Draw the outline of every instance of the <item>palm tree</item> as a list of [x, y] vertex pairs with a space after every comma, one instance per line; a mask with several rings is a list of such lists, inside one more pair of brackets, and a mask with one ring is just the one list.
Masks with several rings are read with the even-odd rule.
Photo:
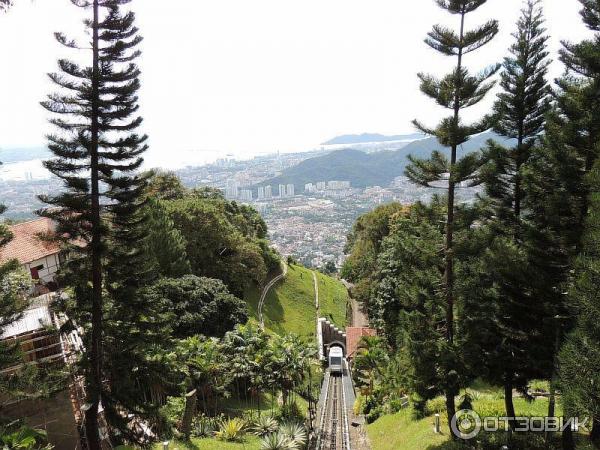
[[361, 339], [354, 359], [353, 376], [358, 387], [367, 388], [369, 396], [373, 394], [376, 380], [381, 380], [384, 376], [384, 371], [388, 363], [389, 356], [383, 347], [381, 338], [366, 336]]
[[206, 339], [200, 336], [195, 336], [186, 339], [180, 342], [178, 350], [180, 357], [184, 363], [184, 372], [188, 381], [189, 387], [196, 388], [201, 397], [203, 411], [208, 414], [211, 407], [215, 413], [217, 397], [225, 392], [228, 383], [225, 376], [225, 361], [221, 346], [217, 338], [212, 338]]

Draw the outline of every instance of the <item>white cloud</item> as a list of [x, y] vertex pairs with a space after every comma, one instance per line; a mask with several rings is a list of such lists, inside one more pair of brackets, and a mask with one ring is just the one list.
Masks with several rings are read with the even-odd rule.
[[[411, 120], [416, 117], [432, 123], [445, 113], [418, 92], [417, 71], [444, 73], [452, 61], [436, 54], [423, 43], [424, 36], [435, 21], [455, 26], [456, 18], [446, 15], [430, 0], [407, 2], [395, 0], [169, 0], [134, 0], [132, 5], [138, 16], [138, 24], [145, 39], [140, 63], [143, 73], [141, 99], [146, 131], [151, 135], [152, 161], [188, 150], [208, 150], [240, 154], [309, 148], [337, 134], [367, 131], [390, 133], [412, 131]], [[0, 147], [34, 145], [44, 142], [47, 113], [37, 104], [52, 88], [44, 74], [55, 69], [57, 56], [65, 53], [51, 37], [54, 30], [81, 31], [78, 10], [67, 0], [22, 0], [12, 11], [0, 18]], [[501, 59], [510, 43], [522, 0], [490, 0], [487, 4], [469, 18], [468, 28], [494, 16], [501, 22], [501, 34], [491, 45], [467, 58], [466, 63], [475, 70]], [[554, 55], [562, 38], [576, 40], [588, 35], [578, 16], [580, 4], [575, 0], [544, 0]], [[557, 61], [552, 68], [553, 77], [559, 75], [563, 69]]]

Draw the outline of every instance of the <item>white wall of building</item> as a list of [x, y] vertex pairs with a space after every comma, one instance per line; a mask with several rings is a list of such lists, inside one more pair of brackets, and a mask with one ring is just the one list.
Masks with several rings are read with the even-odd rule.
[[39, 278], [42, 282], [46, 283], [54, 281], [54, 277], [59, 268], [60, 262], [58, 254], [53, 254], [45, 257], [41, 259], [33, 261], [29, 263], [24, 264], [23, 266], [28, 273], [31, 273], [31, 269], [42, 266], [38, 271]]

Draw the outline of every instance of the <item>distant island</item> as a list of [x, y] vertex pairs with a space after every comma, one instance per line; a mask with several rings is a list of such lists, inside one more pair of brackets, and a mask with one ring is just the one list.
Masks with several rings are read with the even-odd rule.
[[[320, 181], [337, 180], [350, 181], [352, 187], [359, 188], [364, 188], [368, 186], [387, 186], [397, 177], [402, 176], [409, 161], [408, 154], [420, 158], [428, 158], [434, 149], [448, 155], [450, 150], [440, 145], [436, 138], [431, 137], [423, 139], [416, 140], [396, 150], [368, 153], [357, 149], [347, 148], [332, 151], [324, 155], [307, 159], [294, 166], [287, 168], [278, 176], [253, 186], [255, 190], [260, 186], [272, 186], [273, 192], [277, 192], [278, 185], [282, 184], [286, 185], [293, 184], [297, 193], [303, 192], [306, 184]], [[490, 138], [504, 145], [508, 145], [505, 139], [491, 132], [486, 132], [475, 136], [458, 148], [458, 157], [482, 149]]]
[[345, 145], [367, 143], [402, 141], [412, 141], [425, 138], [426, 136], [420, 133], [416, 133], [401, 135], [391, 135], [391, 136], [374, 133], [363, 133], [361, 134], [350, 134], [338, 136], [321, 144], [322, 145]]

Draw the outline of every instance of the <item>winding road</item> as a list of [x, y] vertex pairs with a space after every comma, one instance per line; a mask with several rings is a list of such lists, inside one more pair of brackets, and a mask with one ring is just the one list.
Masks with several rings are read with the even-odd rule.
[[282, 269], [283, 269], [282, 273], [277, 276], [270, 281], [264, 288], [261, 295], [258, 306], [258, 311], [260, 326], [262, 328], [264, 328], [263, 309], [264, 302], [270, 290], [273, 286], [287, 275], [288, 265], [284, 262], [282, 262]]

